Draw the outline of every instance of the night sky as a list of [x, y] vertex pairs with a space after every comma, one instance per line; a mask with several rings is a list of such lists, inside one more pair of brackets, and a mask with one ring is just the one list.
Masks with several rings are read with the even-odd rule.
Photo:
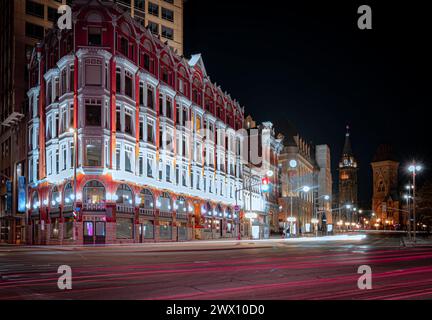
[[[217, 82], [246, 108], [246, 114], [251, 114], [257, 122], [272, 121], [277, 127], [277, 132], [283, 132], [288, 123], [293, 123], [302, 137], [316, 144], [328, 144], [332, 150], [333, 178], [337, 181], [337, 164], [342, 151], [346, 125], [350, 124], [353, 150], [359, 162], [359, 198], [362, 207], [370, 206], [372, 187], [371, 161], [378, 146], [383, 143], [392, 144], [401, 163], [401, 171], [405, 172], [407, 162], [415, 157], [431, 168], [432, 160], [429, 136], [430, 119], [426, 110], [432, 106], [428, 90], [431, 86], [431, 51], [427, 43], [431, 41], [428, 13], [422, 1], [406, 2], [403, 6], [390, 2], [386, 4], [367, 1], [276, 1], [280, 6], [266, 5], [266, 1], [217, 0], [187, 0], [185, 7], [185, 57], [198, 53], [202, 53], [206, 69], [213, 82]], [[357, 8], [364, 4], [371, 5], [373, 16], [373, 30], [359, 30], [357, 26]], [[427, 170], [421, 174], [420, 183], [430, 176], [431, 170]], [[401, 182], [407, 181], [405, 174], [401, 174]]]

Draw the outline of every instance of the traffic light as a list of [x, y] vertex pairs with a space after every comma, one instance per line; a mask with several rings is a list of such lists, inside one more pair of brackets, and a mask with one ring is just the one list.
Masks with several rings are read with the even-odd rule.
[[263, 179], [262, 177], [262, 184], [261, 186], [262, 192], [266, 193], [270, 191], [270, 181], [268, 177], [264, 177]]

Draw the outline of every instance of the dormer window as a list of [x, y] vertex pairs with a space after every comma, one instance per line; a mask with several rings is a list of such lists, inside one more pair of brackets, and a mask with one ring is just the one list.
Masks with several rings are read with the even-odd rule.
[[99, 27], [89, 27], [88, 30], [88, 45], [91, 46], [98, 46], [102, 45], [102, 29]]
[[129, 49], [129, 43], [127, 39], [123, 37], [122, 37], [120, 41], [120, 51], [124, 56], [128, 57]]

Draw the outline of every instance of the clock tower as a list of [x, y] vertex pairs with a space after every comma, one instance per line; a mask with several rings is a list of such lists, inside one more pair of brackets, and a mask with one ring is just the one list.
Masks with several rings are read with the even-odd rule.
[[345, 137], [345, 142], [341, 159], [340, 159], [338, 171], [339, 171], [339, 206], [341, 208], [341, 217], [339, 218], [347, 222], [354, 222], [353, 217], [353, 209], [357, 206], [358, 198], [358, 182], [357, 178], [358, 166], [352, 151], [350, 137], [350, 129], [348, 125]]

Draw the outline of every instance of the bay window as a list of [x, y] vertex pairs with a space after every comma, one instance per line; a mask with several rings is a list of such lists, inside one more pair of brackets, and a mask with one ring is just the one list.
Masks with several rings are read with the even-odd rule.
[[101, 104], [101, 100], [87, 99], [85, 102], [85, 120], [86, 126], [95, 126], [100, 127], [102, 123]]
[[85, 150], [86, 154], [85, 159], [85, 166], [94, 167], [101, 167], [102, 165], [102, 145], [100, 140], [96, 139], [89, 139], [86, 141]]

